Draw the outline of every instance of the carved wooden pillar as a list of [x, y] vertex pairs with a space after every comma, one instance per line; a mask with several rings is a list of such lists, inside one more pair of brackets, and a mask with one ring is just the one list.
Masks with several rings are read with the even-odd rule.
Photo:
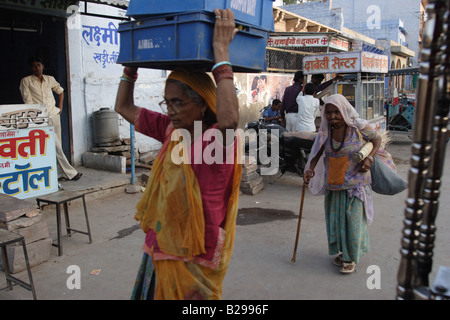
[[429, 286], [428, 276], [432, 269], [432, 260], [436, 228], [435, 221], [438, 210], [441, 180], [448, 132], [447, 129], [449, 106], [448, 91], [447, 92], [449, 68], [448, 61], [449, 50], [448, 43], [449, 39], [448, 34], [448, 4], [450, 1], [443, 1], [443, 7], [436, 8], [442, 11], [442, 37], [438, 44], [441, 45], [440, 52], [435, 58], [441, 63], [436, 71], [438, 76], [438, 94], [435, 114], [432, 131], [433, 135], [432, 154], [428, 178], [427, 177], [424, 193], [423, 221], [419, 229], [418, 261], [417, 270], [416, 285], [423, 286]]
[[[420, 74], [417, 90], [417, 99], [414, 129], [414, 141], [412, 147], [411, 167], [409, 173], [409, 186], [405, 212], [404, 226], [401, 244], [401, 259], [397, 277], [398, 281], [397, 292], [397, 299], [414, 299], [414, 287], [421, 285], [428, 285], [428, 280], [424, 281], [423, 271], [428, 269], [431, 264], [432, 251], [434, 240], [434, 222], [437, 209], [437, 199], [439, 192], [441, 171], [443, 159], [442, 150], [445, 154], [445, 145], [442, 146], [443, 126], [447, 119], [438, 115], [438, 99], [442, 83], [441, 58], [441, 44], [443, 36], [444, 16], [447, 11], [449, 0], [431, 0], [427, 6], [428, 20], [425, 25], [423, 39], [423, 48], [421, 53]], [[434, 148], [442, 148], [439, 152]], [[440, 119], [434, 121], [435, 117]]]

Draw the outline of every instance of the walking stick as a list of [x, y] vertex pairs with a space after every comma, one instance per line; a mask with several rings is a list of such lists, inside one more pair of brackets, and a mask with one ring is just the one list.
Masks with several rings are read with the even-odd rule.
[[294, 251], [293, 256], [291, 260], [291, 262], [296, 262], [296, 255], [299, 237], [303, 209], [304, 199], [307, 183], [304, 182], [303, 184], [301, 200], [299, 215], [297, 230], [296, 238], [295, 243]]

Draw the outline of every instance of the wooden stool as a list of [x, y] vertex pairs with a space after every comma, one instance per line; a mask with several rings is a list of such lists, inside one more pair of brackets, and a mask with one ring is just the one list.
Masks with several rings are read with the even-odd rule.
[[[7, 287], [1, 289], [7, 289], [12, 290], [13, 284], [14, 283], [23, 287], [26, 289], [32, 291], [33, 299], [36, 300], [36, 294], [30, 266], [24, 238], [17, 234], [10, 231], [4, 229], [0, 229], [0, 243], [2, 258], [3, 267], [5, 272], [7, 283]], [[23, 249], [25, 262], [28, 274], [29, 280], [29, 284], [11, 275], [10, 271], [9, 264], [8, 256], [6, 246], [17, 242], [21, 243]]]
[[[61, 191], [56, 193], [48, 195], [49, 196], [40, 197], [36, 199], [38, 206], [41, 207], [41, 203], [54, 204], [56, 205], [57, 231], [57, 244], [51, 244], [54, 246], [58, 247], [58, 254], [60, 257], [63, 253], [61, 238], [61, 213], [60, 206], [63, 205], [66, 225], [66, 231], [69, 236], [74, 232], [85, 234], [89, 236], [89, 243], [92, 243], [92, 240], [87, 211], [86, 206], [85, 195], [81, 193], [69, 191]], [[82, 231], [71, 228], [70, 224], [68, 208], [68, 202], [81, 198], [83, 202], [84, 212], [86, 223], [87, 231]]]

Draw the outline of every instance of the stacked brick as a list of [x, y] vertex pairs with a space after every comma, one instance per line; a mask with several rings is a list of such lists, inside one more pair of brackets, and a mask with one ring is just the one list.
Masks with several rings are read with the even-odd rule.
[[262, 178], [258, 172], [258, 166], [255, 158], [247, 156], [242, 166], [242, 175], [241, 179], [240, 190], [243, 194], [250, 195], [254, 195], [260, 192], [264, 187], [264, 183]]
[[[38, 207], [25, 200], [17, 199], [0, 193], [0, 228], [14, 232], [24, 237], [30, 264], [31, 267], [47, 261], [50, 257], [52, 243], [47, 226]], [[17, 273], [26, 269], [25, 261], [22, 246], [18, 244], [7, 246], [7, 251], [10, 269], [11, 273]], [[3, 264], [0, 254], [0, 264]]]

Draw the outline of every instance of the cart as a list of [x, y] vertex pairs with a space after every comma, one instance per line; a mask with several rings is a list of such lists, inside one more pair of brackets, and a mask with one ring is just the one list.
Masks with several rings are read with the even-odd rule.
[[409, 75], [414, 77], [415, 81], [419, 74], [419, 67], [415, 68], [398, 69], [390, 70], [387, 75], [388, 81], [388, 98], [386, 108], [387, 128], [391, 134], [407, 134], [411, 139], [414, 123], [415, 108], [416, 96], [415, 89], [411, 90], [406, 90], [403, 85], [402, 77]]
[[338, 93], [344, 95], [347, 99], [355, 108], [361, 117], [369, 122], [377, 131], [383, 132], [387, 129], [386, 122], [386, 118], [384, 114], [384, 99], [385, 75], [388, 71], [388, 56], [367, 52], [361, 51], [359, 52], [353, 52], [329, 54], [315, 55], [304, 57], [303, 62], [303, 71], [305, 75], [322, 74], [338, 74], [342, 75], [342, 79], [333, 83], [330, 87], [321, 92], [317, 93], [317, 97], [321, 98], [329, 94]]

